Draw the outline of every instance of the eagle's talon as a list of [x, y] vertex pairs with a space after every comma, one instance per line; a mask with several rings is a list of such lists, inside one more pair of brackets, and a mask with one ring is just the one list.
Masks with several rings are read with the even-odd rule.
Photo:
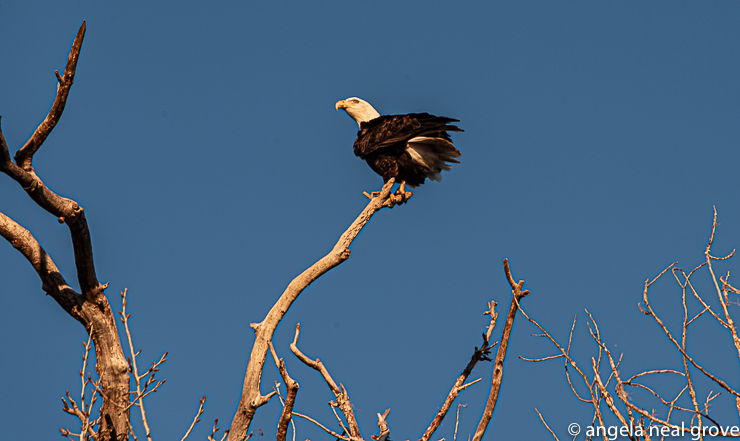
[[396, 192], [391, 195], [391, 200], [394, 204], [401, 205], [405, 203], [413, 196], [413, 192], [409, 192], [405, 191], [406, 182], [402, 181], [399, 187]]

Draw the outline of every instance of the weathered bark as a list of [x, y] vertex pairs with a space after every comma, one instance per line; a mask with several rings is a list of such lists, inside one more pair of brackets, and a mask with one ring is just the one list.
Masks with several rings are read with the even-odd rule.
[[503, 260], [504, 268], [507, 279], [512, 289], [512, 299], [509, 311], [506, 318], [502, 335], [494, 365], [490, 393], [484, 412], [472, 440], [477, 441], [481, 440], [493, 415], [503, 380], [503, 367], [510, 337], [517, 311], [519, 307], [519, 301], [530, 293], [529, 290], [522, 291], [524, 281], [515, 282], [511, 274], [507, 258]]
[[304, 354], [298, 349], [297, 344], [300, 332], [300, 324], [297, 324], [294, 339], [290, 345], [290, 349], [297, 358], [305, 364], [320, 373], [325, 382], [336, 398], [336, 407], [341, 410], [347, 423], [347, 434], [349, 438], [357, 440], [362, 439], [359, 428], [348, 393], [342, 384], [337, 385], [325, 366], [319, 359], [312, 360]]
[[491, 322], [487, 328], [487, 332], [483, 334], [483, 342], [480, 348], [476, 348], [470, 360], [463, 371], [458, 377], [442, 406], [419, 441], [429, 441], [443, 421], [457, 396], [463, 390], [479, 381], [479, 379], [466, 384], [465, 382], [479, 361], [492, 361], [489, 356], [491, 350], [496, 343], [489, 345], [491, 334], [495, 327], [498, 314], [495, 311], [496, 302], [493, 301], [489, 303], [489, 310], [485, 313], [491, 316]]
[[270, 341], [269, 347], [276, 365], [280, 373], [287, 390], [282, 412], [277, 426], [276, 437], [276, 441], [285, 441], [286, 439], [288, 426], [292, 419], [292, 414], [298, 390], [300, 386], [288, 373], [283, 359], [279, 358], [271, 342]]
[[343, 234], [330, 252], [294, 279], [288, 286], [262, 322], [251, 324], [256, 336], [249, 359], [240, 402], [236, 413], [232, 421], [228, 438], [229, 441], [242, 441], [247, 436], [251, 422], [258, 408], [267, 403], [274, 393], [263, 396], [260, 392], [260, 384], [266, 356], [269, 349], [268, 345], [272, 338], [277, 327], [293, 303], [305, 288], [321, 276], [351, 257], [349, 247], [359, 233], [376, 212], [385, 207], [391, 207], [395, 204], [390, 201], [390, 193], [395, 179], [391, 179], [383, 188], [380, 195], [372, 199], [366, 207], [351, 225]]
[[15, 155], [15, 164], [11, 161], [8, 147], [0, 127], [0, 170], [16, 181], [38, 205], [67, 225], [72, 239], [76, 271], [81, 293], [75, 292], [67, 283], [50, 257], [43, 249], [30, 232], [0, 212], [0, 235], [10, 242], [32, 265], [42, 282], [42, 289], [49, 295], [68, 313], [82, 324], [91, 336], [94, 344], [97, 362], [96, 366], [103, 397], [98, 440], [117, 440], [128, 439], [129, 427], [129, 368], [120, 343], [114, 316], [104, 292], [107, 285], [100, 285], [95, 272], [90, 234], [84, 211], [75, 201], [58, 195], [48, 188], [36, 174], [32, 164], [33, 158], [61, 117], [73, 82], [86, 27], [84, 21], [75, 38], [63, 75], [56, 74], [59, 83], [56, 98], [47, 116], [24, 146]]

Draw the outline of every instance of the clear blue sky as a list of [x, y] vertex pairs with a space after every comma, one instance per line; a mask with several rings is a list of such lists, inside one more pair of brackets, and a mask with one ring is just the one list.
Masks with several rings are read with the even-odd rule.
[[[676, 259], [687, 270], [702, 262], [714, 204], [719, 212], [717, 255], [740, 246], [737, 170], [740, 157], [740, 4], [736, 2], [641, 1], [415, 2], [179, 2], [7, 1], [0, 4], [0, 107], [4, 134], [14, 154], [46, 115], [56, 91], [55, 69], [62, 70], [73, 38], [83, 18], [88, 26], [77, 75], [63, 118], [34, 160], [37, 172], [54, 191], [77, 200], [87, 211], [99, 277], [117, 311], [120, 307], [119, 291], [128, 287], [134, 336], [144, 366], [170, 350], [160, 375], [169, 381], [146, 402], [154, 439], [179, 439], [191, 422], [200, 396], [208, 394], [207, 410], [192, 439], [203, 439], [217, 416], [226, 427], [235, 413], [253, 334], [248, 325], [261, 319], [289, 281], [326, 252], [367, 202], [361, 192], [378, 189], [383, 181], [351, 153], [357, 125], [333, 104], [351, 95], [367, 99], [382, 113], [428, 112], [458, 118], [465, 133], [453, 135], [463, 160], [439, 182], [420, 187], [409, 205], [379, 213], [355, 242], [351, 259], [303, 292], [280, 327], [273, 342], [301, 387], [295, 409], [336, 427], [326, 402], [333, 398], [316, 373], [299, 363], [288, 350], [296, 322], [303, 324], [301, 347], [311, 357], [320, 357], [349, 391], [364, 437], [376, 432], [375, 414], [389, 407], [393, 440], [418, 439], [481, 339], [486, 303], [495, 298], [504, 314], [511, 295], [500, 265], [505, 256], [532, 292], [523, 306], [558, 337], [565, 340], [574, 314], [590, 309], [615, 354], [624, 352], [624, 375], [648, 368], [679, 367], [680, 360], [652, 321], [637, 310], [643, 283]], [[61, 411], [60, 398], [67, 389], [77, 395], [84, 329], [43, 293], [33, 268], [7, 243], [0, 244], [0, 326], [3, 438], [53, 439], [61, 426], [74, 428], [75, 420]], [[519, 316], [510, 347], [502, 393], [487, 439], [547, 439], [533, 409], [536, 405], [563, 439], [568, 422], [588, 423], [592, 412], [569, 392], [560, 361], [533, 366], [515, 358], [551, 355], [555, 350], [528, 334], [536, 330]], [[34, 232], [70, 282], [75, 282], [69, 231], [28, 199], [16, 183], [0, 175], [0, 210]], [[710, 368], [738, 387], [740, 376], [729, 338], [707, 325], [689, 342]], [[482, 363], [472, 375], [485, 381], [462, 393], [461, 438], [473, 432], [487, 395], [492, 365]], [[655, 288], [665, 310], [679, 324], [679, 292], [669, 278]], [[260, 410], [252, 428], [273, 437], [280, 408], [276, 400]], [[596, 348], [580, 325], [577, 352], [586, 368]], [[723, 424], [738, 423], [730, 399], [712, 409]], [[326, 439], [305, 421], [298, 421], [298, 439]], [[277, 372], [268, 361], [262, 391], [268, 393]], [[436, 435], [451, 440], [455, 421], [451, 416]]]

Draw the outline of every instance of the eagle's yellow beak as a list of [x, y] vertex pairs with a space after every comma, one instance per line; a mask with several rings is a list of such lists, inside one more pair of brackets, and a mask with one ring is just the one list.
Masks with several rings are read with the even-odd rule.
[[345, 100], [339, 100], [335, 105], [336, 110], [345, 109], [349, 107]]

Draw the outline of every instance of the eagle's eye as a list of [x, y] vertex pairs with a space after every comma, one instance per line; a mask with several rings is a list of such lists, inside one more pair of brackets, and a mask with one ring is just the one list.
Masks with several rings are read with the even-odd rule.
[[358, 104], [359, 102], [359, 100], [355, 99], [353, 99], [349, 101], [353, 104]]

